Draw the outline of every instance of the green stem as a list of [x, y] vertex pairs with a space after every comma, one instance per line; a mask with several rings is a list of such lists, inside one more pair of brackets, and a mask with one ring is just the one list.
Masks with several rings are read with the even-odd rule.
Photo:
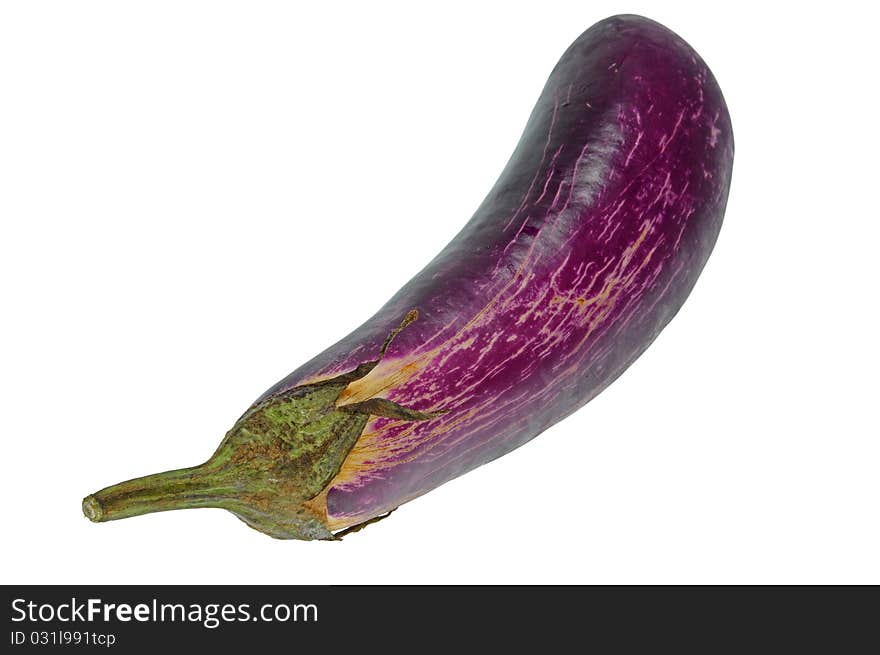
[[206, 463], [195, 467], [173, 470], [129, 480], [103, 489], [85, 498], [82, 504], [84, 515], [95, 523], [125, 518], [154, 512], [201, 507], [225, 507], [229, 501], [237, 497], [239, 490], [217, 474], [217, 469]]

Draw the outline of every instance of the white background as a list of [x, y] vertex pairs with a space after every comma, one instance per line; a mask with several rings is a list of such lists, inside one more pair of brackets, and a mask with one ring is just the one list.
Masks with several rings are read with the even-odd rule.
[[[878, 442], [877, 97], [875, 21], [854, 4], [835, 3], [832, 11], [764, 3], [758, 12], [701, 2], [542, 2], [521, 3], [5, 2], [0, 11], [0, 218], [3, 549], [0, 576], [2, 583], [841, 583], [880, 582], [880, 446]], [[283, 542], [259, 534], [221, 510], [171, 512], [95, 526], [79, 511], [82, 496], [125, 478], [202, 462], [245, 407], [269, 385], [361, 323], [446, 243], [473, 213], [511, 153], [548, 74], [568, 44], [592, 23], [624, 10], [653, 17], [679, 33], [701, 53], [721, 83], [733, 120], [737, 147], [731, 196], [718, 246], [685, 308], [644, 356], [597, 400], [520, 449], [401, 508], [392, 518], [338, 543]]]

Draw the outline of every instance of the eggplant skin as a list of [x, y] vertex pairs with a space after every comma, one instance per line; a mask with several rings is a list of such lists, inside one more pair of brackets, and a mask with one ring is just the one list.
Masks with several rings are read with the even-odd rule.
[[381, 363], [366, 376], [349, 384], [337, 401], [338, 406], [379, 397], [425, 412], [446, 412], [427, 422], [372, 417], [332, 481], [314, 501], [330, 529], [346, 528], [378, 516], [520, 446], [589, 401], [623, 372], [648, 346], [679, 309], [698, 278], [719, 234], [729, 189], [734, 150], [731, 122], [720, 88], [705, 63], [685, 41], [662, 25], [641, 16], [623, 15], [606, 19], [589, 28], [568, 48], [550, 76], [511, 159], [477, 212], [452, 241], [367, 322], [268, 390], [258, 403], [296, 387], [338, 375], [372, 359], [390, 331], [413, 308], [420, 319], [399, 334]]

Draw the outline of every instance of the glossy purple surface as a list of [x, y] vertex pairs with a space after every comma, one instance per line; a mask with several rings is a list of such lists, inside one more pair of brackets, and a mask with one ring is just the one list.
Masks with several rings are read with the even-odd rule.
[[551, 74], [512, 158], [475, 215], [449, 245], [365, 324], [270, 389], [264, 397], [296, 385], [336, 374], [374, 358], [384, 339], [410, 309], [417, 308], [421, 317], [398, 336], [381, 365], [343, 394], [342, 404], [378, 395], [420, 410], [448, 410], [447, 414], [425, 423], [373, 418], [326, 494], [328, 518], [340, 527], [376, 516], [519, 446], [589, 401], [633, 362], [681, 307], [709, 256], [721, 226], [730, 181], [734, 150], [730, 119], [720, 89], [704, 62], [681, 38], [655, 22], [636, 16], [616, 16], [594, 25], [572, 44]]

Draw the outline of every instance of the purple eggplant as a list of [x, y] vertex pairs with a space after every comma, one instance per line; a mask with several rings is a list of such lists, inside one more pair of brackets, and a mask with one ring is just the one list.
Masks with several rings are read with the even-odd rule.
[[269, 389], [245, 412], [207, 462], [195, 467], [146, 476], [103, 489], [82, 501], [85, 514], [95, 522], [184, 507], [224, 507], [258, 530], [279, 538], [333, 539], [381, 518], [398, 506], [520, 446], [589, 401], [622, 373], [650, 344], [683, 304], [708, 258], [721, 227], [731, 176], [734, 148], [730, 118], [720, 88], [705, 63], [687, 43], [662, 25], [638, 16], [613, 16], [591, 27], [570, 46], [552, 72], [513, 155], [481, 206], [458, 235], [366, 323]]

